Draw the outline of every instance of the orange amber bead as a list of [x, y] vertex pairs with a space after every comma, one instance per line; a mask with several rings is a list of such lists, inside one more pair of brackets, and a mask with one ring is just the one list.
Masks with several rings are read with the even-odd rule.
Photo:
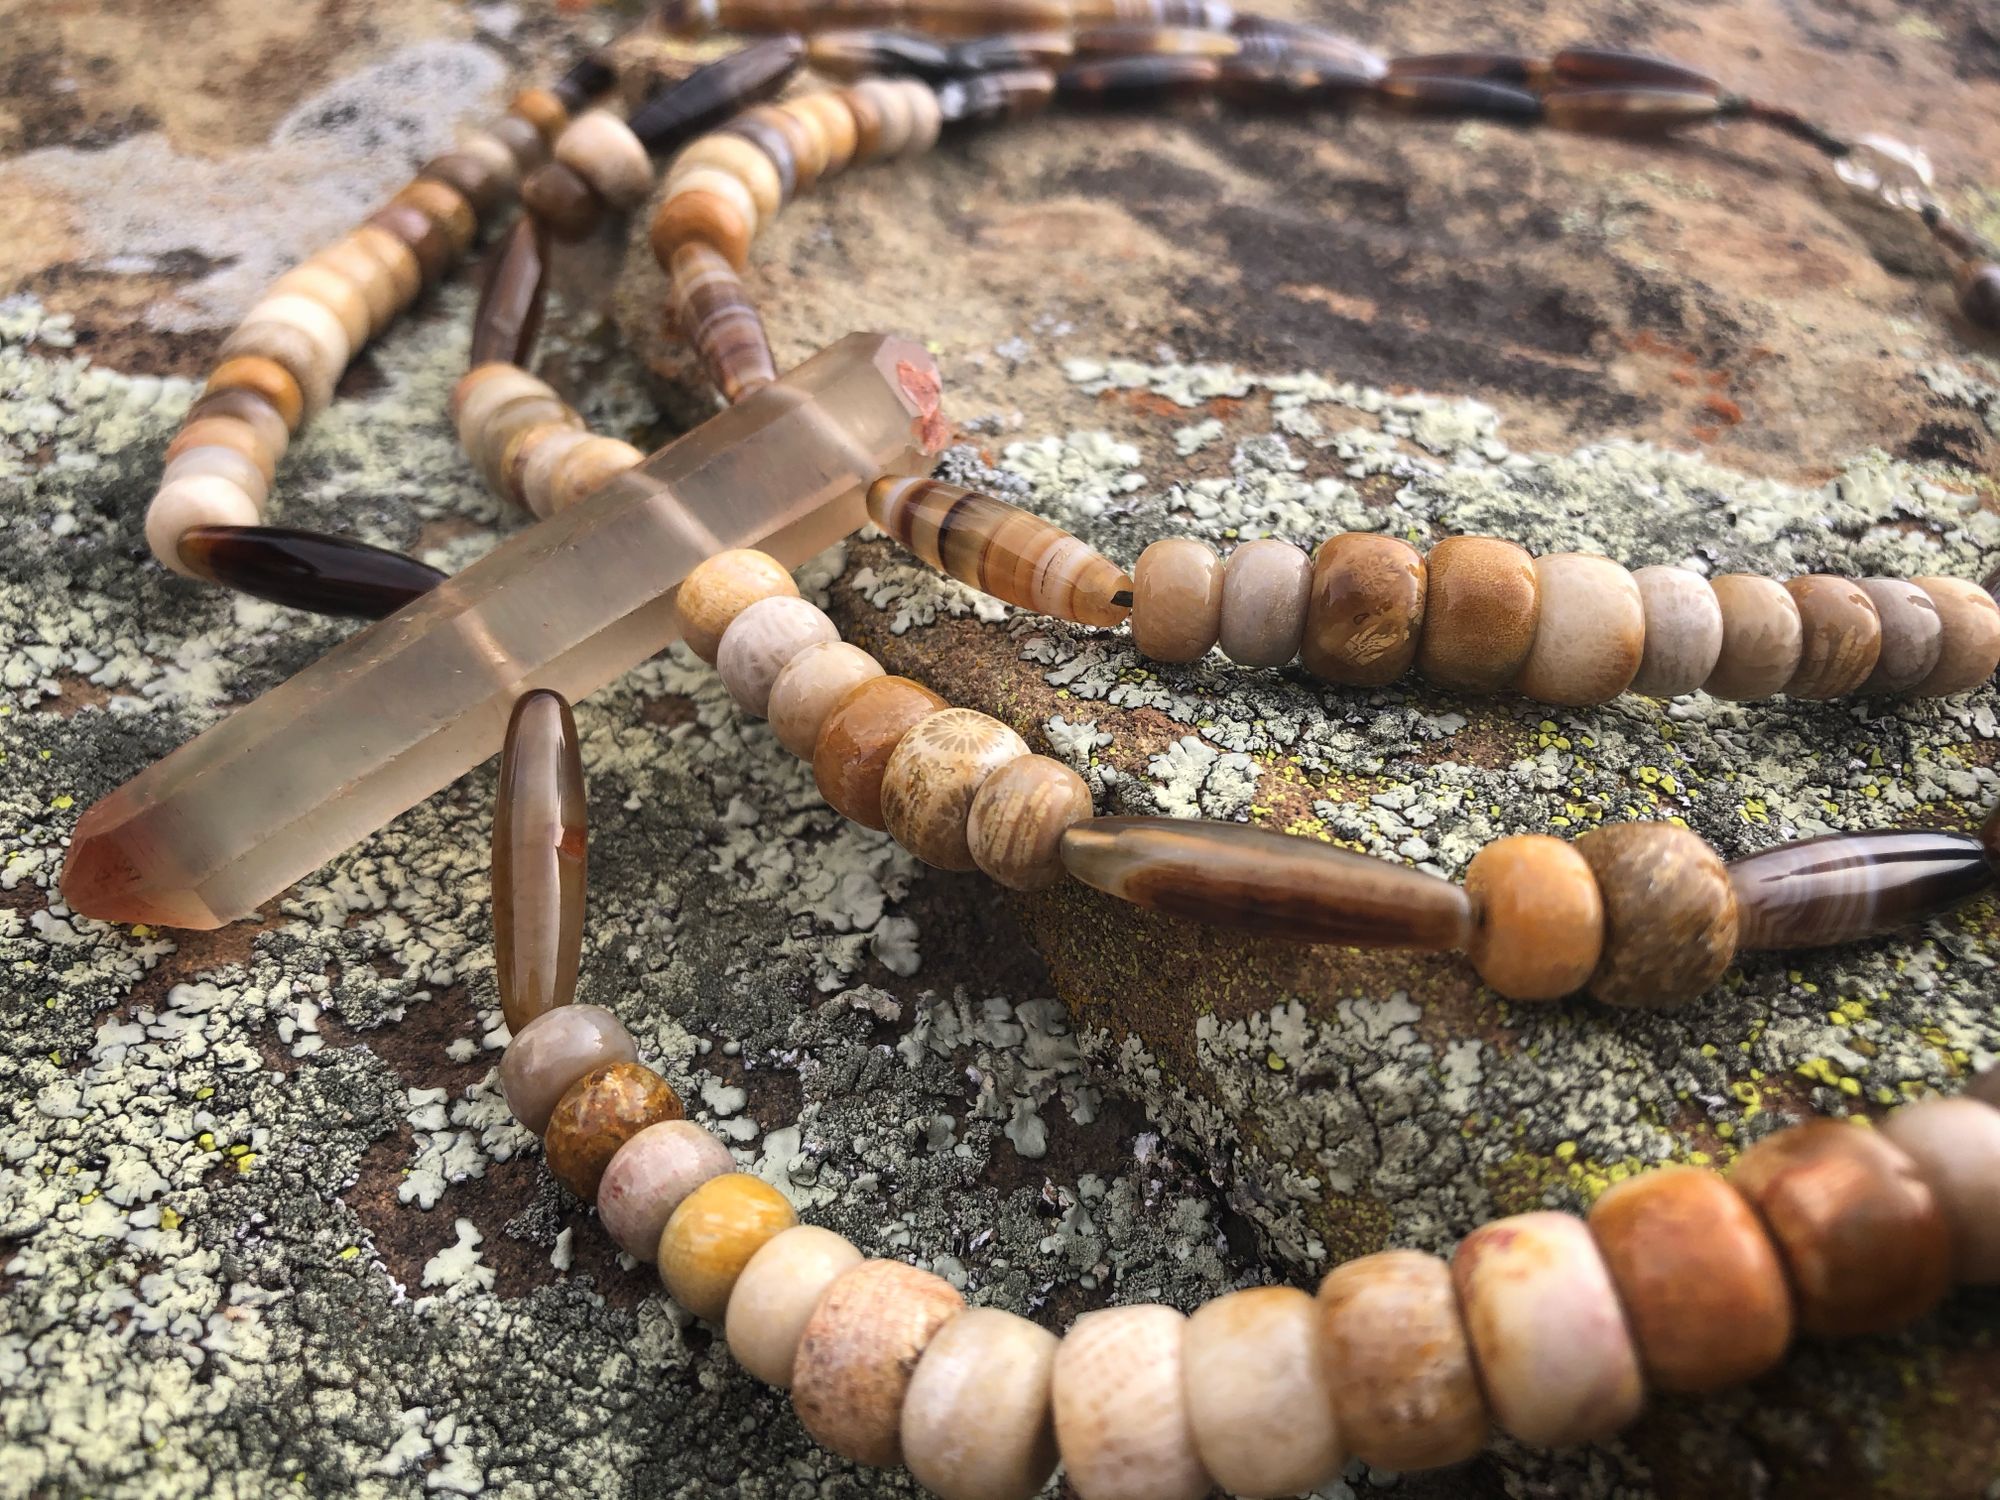
[[815, 781], [822, 796], [837, 812], [870, 828], [886, 828], [882, 805], [882, 783], [891, 756], [904, 735], [919, 721], [948, 706], [941, 697], [908, 678], [886, 675], [860, 683], [841, 698], [822, 726], [813, 759]]

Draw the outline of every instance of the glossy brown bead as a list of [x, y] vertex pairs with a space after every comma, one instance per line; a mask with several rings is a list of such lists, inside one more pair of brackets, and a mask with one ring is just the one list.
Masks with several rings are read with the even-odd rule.
[[1588, 1223], [1616, 1285], [1649, 1382], [1668, 1392], [1701, 1393], [1752, 1380], [1780, 1362], [1793, 1334], [1794, 1313], [1785, 1271], [1775, 1247], [1749, 1203], [1717, 1173], [1670, 1165], [1614, 1185], [1592, 1206]]
[[1473, 77], [1392, 75], [1376, 83], [1373, 96], [1387, 107], [1404, 113], [1472, 116], [1518, 120], [1539, 120], [1543, 109], [1541, 97], [1525, 88]]
[[1736, 901], [1726, 867], [1706, 842], [1687, 829], [1668, 823], [1623, 823], [1596, 829], [1575, 841], [1575, 848], [1589, 863], [1604, 903], [1605, 934], [1603, 955], [1587, 986], [1596, 999], [1617, 1006], [1672, 1007], [1697, 998], [1720, 980], [1737, 952], [1738, 921]]
[[1549, 59], [1548, 72], [1564, 84], [1591, 84], [1651, 87], [1717, 95], [1721, 87], [1713, 77], [1682, 64], [1638, 53], [1609, 49], [1578, 47], [1561, 49]]
[[1327, 682], [1351, 686], [1382, 686], [1402, 676], [1416, 659], [1426, 612], [1428, 573], [1424, 559], [1413, 547], [1392, 537], [1368, 533], [1344, 533], [1324, 541], [1316, 555], [1300, 659], [1306, 669]]
[[955, 70], [952, 45], [934, 38], [891, 30], [843, 30], [818, 33], [808, 40], [808, 59], [815, 72], [842, 81], [855, 81], [867, 76], [913, 76], [938, 79], [950, 77]]
[[450, 234], [446, 227], [415, 204], [402, 199], [397, 199], [372, 214], [364, 223], [384, 230], [411, 250], [420, 266], [424, 283], [429, 286], [440, 280], [450, 268], [455, 254]]
[[2000, 262], [1968, 262], [1960, 266], [1955, 277], [1958, 304], [1965, 318], [1988, 333], [2000, 333]]
[[1501, 51], [1452, 51], [1405, 55], [1388, 59], [1385, 76], [1393, 78], [1462, 78], [1541, 88], [1549, 79], [1548, 60], [1539, 57]]
[[584, 1201], [593, 1200], [599, 1183], [617, 1150], [629, 1139], [652, 1124], [684, 1117], [680, 1099], [663, 1079], [637, 1062], [619, 1062], [593, 1069], [576, 1080], [557, 1103], [544, 1132], [545, 1155], [553, 1175]]
[[779, 92], [806, 60], [806, 43], [795, 34], [763, 38], [702, 66], [658, 92], [630, 112], [626, 122], [634, 135], [654, 154], [664, 154], [724, 124], [739, 113]]
[[558, 241], [573, 242], [587, 238], [603, 220], [607, 206], [587, 181], [566, 165], [551, 162], [530, 173], [522, 185], [523, 208]]
[[1928, 830], [1893, 830], [1862, 834], [1826, 836], [1784, 844], [1731, 862], [1728, 869], [1739, 909], [1739, 943], [1745, 950], [1785, 950], [1828, 946], [1870, 938], [1940, 916], [1992, 889], [1996, 875], [1979, 840], [1972, 835]]
[[948, 706], [942, 698], [910, 679], [887, 675], [862, 682], [843, 695], [823, 724], [813, 755], [814, 779], [822, 797], [840, 814], [875, 830], [885, 828], [882, 804], [882, 781], [890, 758], [901, 739], [916, 723]]
[[587, 871], [587, 804], [578, 735], [569, 704], [557, 693], [537, 689], [522, 696], [515, 705], [503, 746], [492, 841], [492, 866], [496, 975], [504, 1015], [510, 1030], [519, 1031], [530, 1019], [573, 1000], [580, 960]]
[[1545, 94], [1541, 102], [1546, 123], [1562, 129], [1631, 135], [1659, 134], [1716, 119], [1723, 113], [1720, 101], [1713, 94], [1655, 87], [1623, 86], [1562, 88]]
[[183, 532], [176, 551], [190, 572], [228, 588], [288, 607], [325, 615], [377, 619], [393, 613], [447, 579], [446, 574], [408, 556], [346, 538], [286, 528], [202, 526]]
[[1890, 1333], [1935, 1307], [1949, 1289], [1952, 1263], [1951, 1233], [1934, 1197], [1912, 1161], [1875, 1130], [1848, 1122], [1817, 1120], [1780, 1131], [1750, 1148], [1733, 1164], [1728, 1179], [1756, 1208], [1784, 1256], [1796, 1296], [1801, 1328], [1827, 1337]]
[[472, 332], [469, 369], [496, 362], [531, 368], [544, 310], [547, 284], [548, 247], [534, 218], [523, 214], [497, 243], [487, 262]]
[[1809, 575], [1788, 579], [1784, 586], [1800, 612], [1801, 648], [1798, 665], [1784, 690], [1788, 696], [1806, 699], [1831, 699], [1858, 691], [1874, 671], [1882, 647], [1882, 626], [1878, 612], [1867, 591], [1855, 580], [1829, 575]]
[[1514, 543], [1491, 537], [1461, 536], [1444, 539], [1431, 549], [1426, 559], [1428, 586], [1416, 660], [1420, 671], [1432, 682], [1459, 692], [1497, 692], [1514, 681], [1532, 649], [1539, 619], [1539, 585], [1533, 557]]
[[481, 221], [488, 220], [502, 208], [512, 195], [512, 184], [488, 162], [472, 152], [454, 150], [432, 159], [420, 169], [420, 176], [437, 180], [459, 193]]
[[2000, 868], [2000, 807], [1996, 807], [1982, 825], [1980, 836], [1982, 848], [1989, 862]]
[[1063, 70], [1056, 77], [1057, 96], [1072, 103], [1084, 102], [1106, 106], [1153, 104], [1211, 93], [1222, 76], [1222, 65], [1215, 57], [1162, 55], [1139, 57], [1127, 57], [1084, 63]]

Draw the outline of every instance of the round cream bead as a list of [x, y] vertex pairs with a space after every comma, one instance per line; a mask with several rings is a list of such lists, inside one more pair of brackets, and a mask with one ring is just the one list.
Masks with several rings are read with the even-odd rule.
[[935, 90], [920, 80], [894, 80], [891, 86], [902, 90], [908, 99], [912, 114], [912, 131], [904, 155], [911, 156], [925, 153], [935, 147], [942, 131], [942, 112]]
[[881, 804], [886, 829], [902, 847], [934, 867], [958, 870], [975, 869], [968, 838], [968, 818], [972, 801], [987, 778], [1007, 763], [1028, 755], [1026, 744], [1014, 730], [987, 715], [965, 708], [948, 708], [922, 719], [898, 740], [886, 764], [881, 785]]
[[605, 1229], [620, 1248], [644, 1263], [654, 1261], [665, 1224], [682, 1201], [706, 1180], [734, 1170], [735, 1164], [729, 1148], [708, 1131], [689, 1120], [660, 1121], [641, 1130], [618, 1148], [600, 1181], [595, 1202]]
[[667, 175], [666, 184], [669, 194], [677, 189], [682, 179], [699, 168], [713, 168], [734, 179], [745, 192], [752, 206], [745, 214], [746, 224], [767, 224], [778, 213], [783, 201], [783, 184], [775, 163], [751, 141], [736, 135], [717, 135], [700, 137], [681, 152]]
[[944, 1325], [926, 1346], [903, 1400], [899, 1427], [905, 1463], [919, 1483], [943, 1500], [1027, 1500], [1039, 1493], [1056, 1466], [1057, 1455], [1050, 1404], [1050, 1378], [1059, 1341], [1051, 1332], [1012, 1313], [992, 1308], [970, 1308]]
[[1665, 565], [1639, 569], [1631, 575], [1639, 590], [1643, 609], [1644, 650], [1639, 670], [1629, 686], [1631, 691], [1660, 699], [1698, 691], [1713, 671], [1722, 649], [1724, 629], [1721, 607], [1707, 579], [1689, 570]]
[[792, 659], [811, 645], [838, 640], [838, 628], [818, 607], [799, 597], [779, 596], [752, 603], [731, 621], [717, 648], [716, 669], [733, 698], [745, 712], [761, 718], [767, 711], [770, 692], [777, 675]]
[[1175, 1309], [1158, 1305], [1134, 1305], [1090, 1312], [1078, 1318], [1060, 1344], [1052, 1369], [1051, 1400], [1058, 1445], [1068, 1482], [1081, 1500], [1202, 1500], [1212, 1485], [1195, 1446], [1184, 1382], [1183, 1339], [1186, 1319]]
[[838, 1276], [819, 1299], [801, 1336], [793, 1369], [793, 1402], [804, 1428], [819, 1444], [855, 1462], [883, 1468], [901, 1461], [900, 1414], [911, 1375], [935, 1332], [963, 1309], [962, 1297], [943, 1278], [896, 1261], [867, 1260]]
[[[330, 348], [292, 322], [261, 315], [261, 305], [223, 343], [218, 356], [227, 363], [246, 356], [267, 359], [276, 365], [296, 383], [300, 398], [298, 422], [301, 426], [329, 404], [341, 370], [329, 359]], [[328, 325], [338, 334], [338, 325], [324, 309], [318, 309]]]
[[714, 665], [722, 636], [738, 615], [752, 604], [773, 597], [798, 598], [798, 589], [788, 570], [768, 554], [750, 549], [733, 549], [713, 555], [692, 569], [676, 590], [675, 608], [683, 639], [698, 658]]
[[393, 321], [399, 310], [397, 286], [387, 267], [351, 234], [318, 252], [306, 264], [321, 266], [351, 283], [362, 297], [369, 314], [368, 336], [378, 335]]
[[187, 577], [197, 576], [181, 562], [177, 549], [180, 538], [190, 529], [201, 526], [255, 526], [262, 520], [256, 501], [242, 487], [217, 475], [197, 475], [176, 480], [161, 487], [148, 505], [145, 521], [145, 537], [154, 557], [170, 570]]
[[1248, 1500], [1270, 1500], [1314, 1490], [1338, 1477], [1344, 1462], [1319, 1349], [1317, 1306], [1310, 1295], [1294, 1287], [1267, 1287], [1238, 1291], [1210, 1301], [1188, 1318], [1182, 1354], [1190, 1423], [1201, 1462], [1218, 1486]]
[[811, 644], [791, 659], [773, 681], [767, 703], [767, 717], [781, 745], [800, 759], [812, 760], [820, 730], [839, 698], [859, 683], [884, 675], [884, 669], [874, 657], [849, 643], [834, 641]]
[[528, 451], [520, 466], [521, 498], [533, 515], [545, 518], [555, 513], [555, 478], [563, 461], [580, 445], [590, 441], [593, 435], [585, 429], [574, 427], [550, 428]]
[[350, 356], [367, 342], [373, 328], [371, 307], [360, 286], [353, 280], [341, 274], [315, 256], [279, 278], [270, 289], [272, 297], [295, 294], [306, 297], [326, 308], [340, 324], [347, 340]]
[[520, 167], [513, 150], [491, 131], [476, 128], [463, 131], [457, 140], [457, 149], [479, 160], [510, 195], [519, 189]]
[[499, 1069], [501, 1091], [511, 1113], [528, 1130], [541, 1135], [559, 1100], [581, 1076], [601, 1067], [636, 1061], [636, 1045], [612, 1011], [599, 1006], [571, 1004], [543, 1012], [511, 1037]]
[[1607, 702], [1625, 692], [1643, 661], [1646, 630], [1642, 594], [1628, 570], [1605, 557], [1580, 553], [1563, 553], [1536, 558], [1534, 565], [1539, 591], [1539, 617], [1532, 645], [1513, 686], [1525, 696], [1542, 703], [1581, 707]]
[[554, 145], [554, 159], [581, 175], [612, 207], [629, 210], [645, 200], [653, 188], [653, 166], [645, 147], [622, 120], [602, 109], [593, 109], [576, 118], [563, 132]]
[[1927, 592], [1907, 580], [1880, 577], [1860, 579], [1860, 585], [1875, 605], [1882, 628], [1881, 649], [1874, 669], [1859, 691], [1867, 694], [1899, 694], [1911, 691], [1935, 668], [1943, 647], [1943, 626], [1935, 604]]
[[729, 1172], [712, 1177], [696, 1187], [678, 1204], [664, 1226], [657, 1247], [657, 1264], [663, 1285], [676, 1302], [696, 1316], [712, 1322], [722, 1320], [741, 1271], [767, 1242], [797, 1224], [797, 1215], [784, 1195], [761, 1179], [743, 1172]]
[[244, 329], [270, 322], [294, 328], [308, 339], [316, 353], [316, 381], [309, 383], [298, 371], [302, 389], [306, 391], [309, 405], [318, 399], [316, 410], [323, 408], [331, 398], [332, 390], [345, 370], [355, 348], [338, 316], [323, 303], [295, 291], [270, 295], [251, 308], [244, 318]]
[[2000, 1110], [1968, 1097], [1933, 1097], [1899, 1108], [1888, 1115], [1881, 1128], [1885, 1137], [1912, 1159], [1935, 1198], [1951, 1232], [1955, 1278], [1963, 1285], [2000, 1285]]
[[883, 79], [867, 79], [854, 86], [856, 94], [867, 96], [875, 105], [882, 124], [870, 160], [885, 160], [900, 156], [907, 150], [915, 125], [913, 108], [905, 92]]
[[2000, 605], [1979, 583], [1959, 578], [1921, 576], [1911, 580], [1929, 596], [1941, 617], [1941, 647], [1937, 664], [1912, 691], [1919, 697], [1953, 696], [1987, 684], [2000, 662]]
[[228, 480], [249, 494], [260, 513], [268, 500], [269, 482], [262, 468], [239, 450], [219, 445], [205, 445], [184, 450], [169, 461], [162, 472], [162, 488], [184, 478], [215, 476]]
[[765, 1243], [746, 1263], [732, 1290], [725, 1317], [725, 1334], [731, 1353], [749, 1374], [775, 1387], [789, 1388], [801, 1336], [823, 1292], [835, 1279], [862, 1261], [861, 1252], [844, 1237], [818, 1226], [801, 1225], [785, 1230]]

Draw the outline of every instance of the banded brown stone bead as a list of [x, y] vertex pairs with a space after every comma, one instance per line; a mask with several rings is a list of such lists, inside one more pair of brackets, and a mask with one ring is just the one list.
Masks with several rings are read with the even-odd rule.
[[1548, 60], [1540, 57], [1501, 51], [1467, 50], [1413, 54], [1388, 59], [1385, 76], [1396, 78], [1461, 78], [1513, 84], [1539, 89], [1551, 80]]
[[492, 872], [496, 977], [503, 1013], [511, 1030], [518, 1031], [537, 1016], [573, 1000], [580, 962], [587, 872], [587, 806], [578, 733], [568, 702], [555, 692], [534, 689], [515, 703], [503, 745], [492, 838]]
[[1549, 125], [1565, 129], [1629, 135], [1662, 134], [1722, 117], [1725, 103], [1714, 94], [1687, 90], [1632, 85], [1612, 86], [1561, 87], [1542, 95], [1543, 116]]
[[1056, 75], [1056, 95], [1069, 102], [1113, 106], [1166, 103], [1180, 98], [1198, 97], [1212, 92], [1222, 77], [1222, 63], [1214, 56], [1160, 55], [1119, 57], [1085, 62], [1066, 68]]
[[1416, 660], [1428, 597], [1428, 572], [1422, 554], [1398, 539], [1372, 533], [1346, 533], [1326, 540], [1316, 554], [1300, 660], [1308, 671], [1328, 682], [1351, 686], [1383, 686], [1402, 676]]
[[262, 517], [255, 497], [238, 484], [218, 475], [195, 475], [173, 480], [156, 492], [146, 508], [144, 530], [147, 544], [155, 559], [170, 570], [187, 577], [201, 576], [197, 566], [201, 556], [199, 548], [184, 557], [180, 545], [189, 535], [207, 528], [254, 529]]
[[246, 391], [265, 402], [280, 416], [288, 432], [296, 432], [302, 424], [304, 413], [304, 396], [299, 384], [284, 365], [268, 357], [257, 355], [225, 357], [210, 375], [205, 387], [205, 396], [236, 390]]
[[[726, 253], [698, 239], [673, 248], [669, 262], [669, 304], [678, 328], [702, 359], [712, 381], [731, 404], [769, 385], [776, 377], [775, 364], [761, 319]], [[703, 195], [695, 194], [670, 200], [662, 209]]]
[[463, 254], [472, 245], [478, 234], [478, 216], [467, 196], [447, 181], [438, 178], [421, 176], [400, 190], [391, 200], [392, 204], [403, 203], [416, 208], [438, 226], [448, 243], [451, 260]]
[[548, 246], [535, 219], [524, 214], [498, 242], [487, 260], [473, 326], [469, 359], [470, 367], [497, 362], [525, 368], [531, 364], [543, 316], [547, 285]]
[[1720, 83], [1708, 74], [1673, 61], [1622, 50], [1587, 47], [1572, 47], [1559, 50], [1548, 60], [1547, 73], [1565, 85], [1609, 85], [1658, 88], [1715, 96], [1721, 93]]
[[1022, 68], [977, 74], [952, 80], [937, 87], [937, 99], [944, 124], [974, 124], [1020, 118], [1040, 112], [1054, 99], [1057, 77], [1045, 68]]
[[1541, 96], [1525, 88], [1480, 77], [1401, 74], [1393, 72], [1375, 83], [1371, 96], [1387, 107], [1402, 113], [1476, 116], [1499, 119], [1528, 121], [1542, 118], [1543, 109]]
[[648, 1126], [683, 1117], [680, 1098], [654, 1071], [635, 1062], [615, 1062], [593, 1069], [575, 1080], [554, 1106], [544, 1132], [544, 1152], [551, 1171], [573, 1194], [587, 1202], [593, 1200], [603, 1173], [623, 1144]]
[[1589, 863], [1603, 901], [1605, 930], [1603, 953], [1587, 987], [1603, 1003], [1621, 1006], [1672, 1007], [1696, 998], [1719, 981], [1736, 954], [1739, 922], [1736, 899], [1727, 870], [1708, 843], [1690, 831], [1672, 823], [1622, 823], [1595, 829], [1575, 841], [1575, 850]]
[[456, 255], [451, 229], [417, 202], [409, 201], [406, 188], [364, 221], [364, 226], [380, 230], [403, 244], [418, 264], [423, 286], [435, 285], [450, 269]]
[[968, 840], [968, 815], [972, 802], [988, 777], [1007, 763], [1027, 755], [1027, 747], [1016, 732], [992, 717], [967, 708], [948, 708], [922, 719], [900, 738], [884, 767], [880, 802], [887, 831], [905, 849], [933, 867], [957, 870], [976, 868]]
[[1800, 659], [1784, 691], [1788, 696], [1806, 699], [1830, 699], [1856, 692], [1869, 679], [1879, 659], [1882, 641], [1882, 622], [1870, 595], [1856, 580], [1829, 575], [1807, 575], [1786, 580], [1785, 587], [1799, 611], [1801, 631]]
[[1827, 836], [1788, 843], [1730, 862], [1728, 871], [1739, 911], [1739, 944], [1747, 950], [1785, 950], [1829, 946], [1870, 938], [1940, 916], [1994, 888], [1995, 875], [1977, 836], [1930, 830], [1888, 830], [1871, 833]]

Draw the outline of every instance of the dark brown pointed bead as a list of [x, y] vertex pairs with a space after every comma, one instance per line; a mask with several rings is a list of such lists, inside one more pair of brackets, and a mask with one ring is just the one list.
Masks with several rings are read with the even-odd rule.
[[515, 705], [503, 747], [492, 840], [492, 879], [497, 984], [507, 1025], [516, 1033], [537, 1017], [573, 999], [580, 961], [587, 863], [587, 809], [578, 735], [569, 704], [555, 692], [539, 690], [526, 693]]
[[469, 368], [495, 362], [530, 368], [545, 306], [547, 250], [542, 231], [534, 219], [525, 215], [518, 219], [489, 255], [473, 327]]
[[1929, 830], [1899, 830], [1853, 835], [1832, 835], [1785, 844], [1731, 862], [1728, 867], [1738, 906], [1740, 946], [1745, 949], [1784, 950], [1835, 945], [1882, 935], [1944, 914], [1994, 888], [1995, 872], [1977, 836]]
[[325, 615], [376, 619], [392, 614], [446, 580], [446, 574], [411, 557], [347, 538], [287, 528], [206, 526], [185, 531], [178, 543], [179, 558], [192, 572], [218, 584], [281, 605]]
[[1980, 837], [1985, 854], [1996, 869], [2000, 869], [2000, 807], [1996, 807], [1983, 824]]
[[1559, 128], [1628, 134], [1660, 133], [1713, 120], [1723, 112], [1721, 102], [1713, 93], [1640, 86], [1563, 87], [1543, 95], [1543, 107], [1546, 121]]
[[590, 102], [608, 90], [616, 80], [615, 69], [604, 57], [591, 53], [575, 62], [552, 87], [551, 91], [572, 116], [581, 113]]
[[1074, 54], [1075, 45], [1069, 33], [1052, 31], [1007, 34], [969, 39], [954, 43], [950, 50], [950, 68], [957, 73], [981, 73], [1017, 69], [1049, 67], [1064, 63]]
[[806, 61], [806, 43], [795, 34], [766, 37], [696, 70], [683, 79], [660, 90], [631, 112], [626, 122], [634, 135], [654, 154], [668, 152], [724, 124], [736, 114], [775, 95]]
[[1542, 100], [1536, 93], [1512, 84], [1465, 76], [1405, 76], [1392, 75], [1375, 84], [1375, 95], [1385, 106], [1406, 113], [1445, 115], [1471, 115], [1505, 119], [1534, 120], [1542, 116]]
[[1720, 83], [1706, 73], [1669, 60], [1620, 50], [1582, 47], [1559, 50], [1549, 61], [1554, 77], [1566, 84], [1652, 87], [1720, 96]]
[[1057, 94], [1067, 102], [1116, 106], [1154, 103], [1213, 92], [1221, 76], [1221, 63], [1212, 57], [1166, 55], [1122, 58], [1086, 63], [1066, 69], [1057, 76]]
[[574, 242], [587, 238], [603, 219], [606, 205], [589, 183], [566, 164], [551, 162], [531, 172], [523, 182], [522, 199], [524, 210], [557, 241]]
[[1502, 52], [1466, 51], [1422, 54], [1390, 58], [1386, 65], [1386, 76], [1393, 78], [1460, 78], [1538, 87], [1547, 81], [1550, 66], [1545, 58]]
[[952, 45], [936, 38], [892, 30], [842, 30], [819, 33], [808, 41], [807, 59], [813, 70], [836, 81], [849, 82], [868, 76], [911, 76], [932, 80], [949, 77], [956, 71], [970, 71], [955, 64]]
[[2000, 262], [1968, 262], [1959, 268], [1956, 278], [1958, 302], [1961, 310], [1968, 320], [1987, 332], [2000, 333]]

